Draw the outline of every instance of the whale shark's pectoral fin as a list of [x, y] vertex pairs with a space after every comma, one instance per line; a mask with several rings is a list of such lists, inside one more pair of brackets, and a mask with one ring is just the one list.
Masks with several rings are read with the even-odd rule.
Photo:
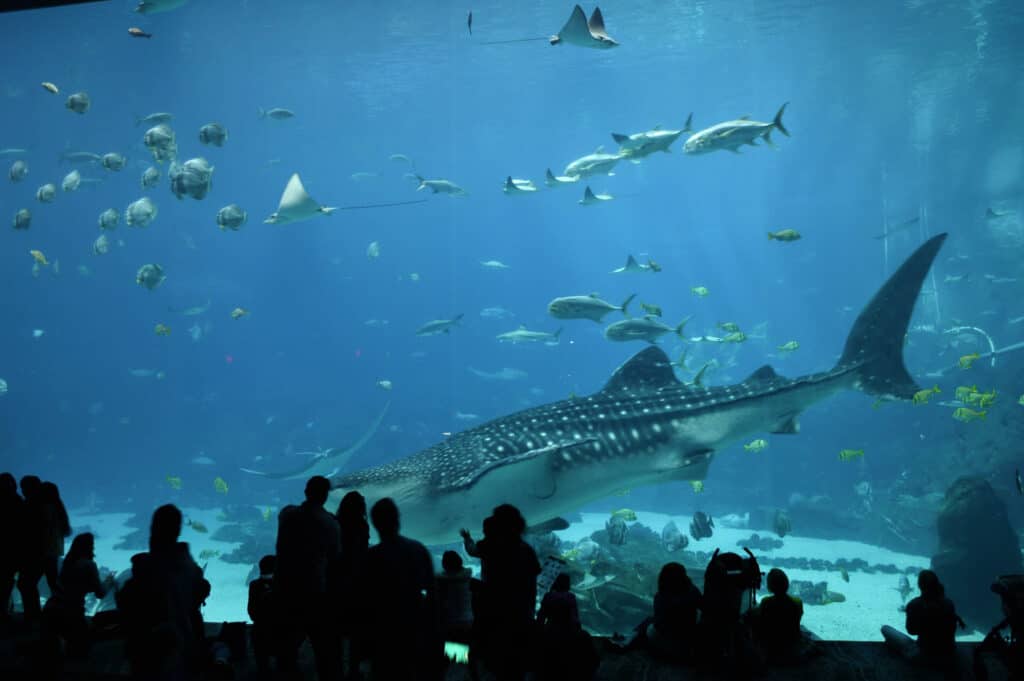
[[543, 534], [556, 531], [564, 530], [569, 527], [569, 522], [562, 517], [556, 517], [541, 523], [527, 527], [526, 532], [532, 534]]
[[[461, 488], [468, 488], [480, 483], [485, 477], [501, 472], [508, 474], [513, 467], [523, 467], [538, 463], [547, 465], [550, 471], [550, 459], [554, 456], [561, 456], [566, 461], [571, 461], [571, 450], [595, 443], [597, 438], [584, 438], [579, 440], [556, 442], [490, 461], [481, 467], [472, 474], [462, 479], [456, 487]], [[543, 499], [551, 498], [557, 490], [557, 486], [554, 475], [548, 475], [544, 486], [550, 485], [550, 489], [545, 489], [533, 496]]]
[[774, 434], [798, 434], [800, 429], [799, 423], [797, 418], [797, 414], [793, 413], [784, 417], [772, 432]]

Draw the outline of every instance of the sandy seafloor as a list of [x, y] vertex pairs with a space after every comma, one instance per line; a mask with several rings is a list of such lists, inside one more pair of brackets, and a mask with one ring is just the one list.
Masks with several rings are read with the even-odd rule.
[[[905, 616], [896, 609], [903, 603], [897, 588], [899, 574], [852, 572], [848, 583], [841, 580], [838, 573], [785, 568], [790, 580], [827, 581], [829, 590], [844, 594], [847, 601], [822, 606], [806, 605], [803, 625], [823, 639], [881, 641], [880, 625], [888, 624], [902, 630]], [[900, 569], [929, 566], [929, 557], [902, 553], [859, 542], [802, 537], [794, 534], [784, 537], [784, 547], [773, 551], [754, 551], [764, 572], [773, 567], [772, 558], [864, 559], [869, 565], [894, 564]], [[203, 612], [207, 621], [246, 621], [247, 578], [253, 566], [229, 563], [213, 558], [207, 562], [206, 575], [213, 588]], [[96, 534], [96, 558], [99, 565], [119, 572], [127, 568], [135, 551], [113, 549], [132, 530], [124, 524], [132, 517], [127, 513], [80, 514], [72, 512], [75, 528], [87, 526]], [[199, 555], [205, 548], [226, 554], [238, 547], [235, 543], [214, 541], [210, 538], [224, 522], [217, 521], [218, 509], [183, 509], [185, 517], [201, 521], [210, 533], [199, 533], [185, 527], [181, 539], [189, 543], [194, 558], [201, 563]], [[753, 530], [721, 527], [716, 523], [713, 537], [690, 543], [689, 549], [711, 552], [715, 549], [742, 552], [737, 543], [751, 535]], [[563, 540], [575, 542], [602, 528], [608, 516], [604, 513], [582, 513], [583, 520], [558, 533]], [[670, 519], [681, 528], [689, 527], [691, 516], [637, 511], [638, 522], [659, 533]], [[960, 640], [982, 640], [981, 632], [970, 632]], [[440, 551], [433, 551], [437, 568], [440, 563]], [[917, 585], [911, 575], [911, 586]]]

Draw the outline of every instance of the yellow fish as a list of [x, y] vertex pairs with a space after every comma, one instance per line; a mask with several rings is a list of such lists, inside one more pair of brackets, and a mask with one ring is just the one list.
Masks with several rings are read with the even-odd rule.
[[228, 492], [228, 485], [224, 479], [220, 477], [216, 477], [213, 482], [216, 493], [227, 494]]
[[756, 439], [747, 444], [743, 445], [743, 448], [747, 451], [757, 453], [763, 451], [768, 445], [765, 439]]
[[1022, 394], [1018, 400], [1018, 403], [1023, 406], [1024, 406], [1024, 394]]
[[801, 239], [801, 234], [797, 231], [793, 229], [785, 229], [774, 232], [768, 232], [768, 240], [791, 241], [795, 241]]
[[170, 487], [175, 490], [180, 490], [182, 487], [182, 479], [179, 477], [167, 475], [166, 480]]
[[631, 509], [623, 508], [624, 509], [619, 509], [612, 512], [611, 515], [614, 518], [620, 518], [628, 522], [632, 522], [637, 520], [637, 516], [636, 512]]
[[170, 327], [161, 323], [155, 325], [154, 331], [156, 335], [161, 336], [169, 336], [171, 332]]
[[205, 549], [200, 552], [198, 557], [203, 561], [207, 561], [220, 555], [220, 551], [212, 549]]
[[272, 511], [271, 507], [266, 507], [263, 511], [262, 516], [264, 521], [268, 521], [270, 520], [272, 515]]
[[953, 418], [957, 420], [965, 423], [980, 419], [984, 419], [986, 415], [987, 411], [977, 411], [964, 407], [960, 407], [953, 411]]
[[927, 404], [929, 399], [932, 394], [937, 394], [941, 391], [936, 384], [933, 388], [921, 390], [914, 393], [912, 400], [915, 405]]
[[236, 320], [248, 315], [249, 311], [243, 308], [237, 307], [232, 310], [230, 314], [232, 319]]
[[706, 297], [710, 292], [706, 287], [702, 286], [691, 287], [691, 291], [696, 295], [700, 297]]
[[747, 337], [743, 332], [737, 331], [736, 332], [732, 332], [722, 338], [722, 341], [726, 343], [740, 343], [745, 341]]
[[973, 364], [976, 360], [980, 358], [980, 354], [976, 352], [967, 355], [961, 356], [958, 361], [959, 367], [962, 369], [970, 369]]
[[969, 404], [974, 394], [979, 393], [976, 385], [973, 386], [958, 386], [955, 391], [955, 399]]
[[983, 409], [990, 407], [994, 403], [996, 395], [996, 390], [992, 389], [991, 391], [984, 393], [976, 393], [968, 403], [979, 407]]
[[864, 449], [842, 449], [839, 453], [839, 461], [848, 462], [858, 458], [862, 458], [864, 455]]
[[197, 532], [202, 533], [208, 533], [208, 529], [203, 523], [190, 519], [187, 521], [187, 525]]
[[690, 483], [692, 488], [695, 493], [699, 494], [704, 491], [704, 482], [700, 480], [691, 480]]
[[778, 346], [778, 350], [786, 352], [791, 352], [796, 350], [799, 348], [799, 344], [796, 340], [792, 340], [780, 346]]
[[47, 260], [44, 254], [39, 250], [34, 249], [29, 251], [30, 254], [37, 264], [45, 266], [50, 264]]
[[881, 398], [877, 398], [871, 405], [873, 409], [878, 409], [885, 405], [886, 400], [884, 400]]

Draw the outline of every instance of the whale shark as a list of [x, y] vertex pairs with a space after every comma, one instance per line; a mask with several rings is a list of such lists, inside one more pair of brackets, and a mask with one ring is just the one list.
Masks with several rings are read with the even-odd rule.
[[280, 480], [306, 479], [318, 475], [330, 478], [336, 475], [347, 466], [353, 455], [369, 442], [379, 428], [390, 406], [388, 402], [360, 438], [347, 448], [330, 448], [311, 453], [311, 457], [308, 463], [300, 468], [282, 472], [269, 472], [242, 467], [241, 471], [257, 476]]
[[358, 489], [370, 503], [391, 496], [401, 509], [403, 533], [431, 545], [458, 541], [460, 528], [478, 527], [496, 504], [516, 504], [531, 525], [551, 520], [624, 489], [670, 481], [704, 479], [715, 452], [760, 433], [793, 434], [799, 432], [798, 417], [812, 405], [844, 390], [855, 390], [886, 400], [910, 400], [919, 387], [903, 365], [903, 341], [923, 282], [947, 235], [941, 234], [923, 243], [887, 280], [855, 319], [838, 363], [828, 370], [795, 378], [782, 377], [766, 364], [738, 384], [717, 386], [685, 384], [676, 378], [670, 358], [657, 346], [645, 348], [616, 369], [602, 389], [588, 396], [570, 398], [506, 415], [453, 435], [419, 452], [392, 462], [333, 476], [331, 497], [336, 501], [348, 490]]

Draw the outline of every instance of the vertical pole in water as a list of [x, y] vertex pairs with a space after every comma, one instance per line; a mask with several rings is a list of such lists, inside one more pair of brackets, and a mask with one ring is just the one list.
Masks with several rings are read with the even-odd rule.
[[883, 278], [888, 275], [888, 207], [886, 187], [887, 185], [887, 170], [883, 161], [881, 178], [882, 188], [881, 195], [882, 195], [883, 229], [882, 237], [883, 245]]

